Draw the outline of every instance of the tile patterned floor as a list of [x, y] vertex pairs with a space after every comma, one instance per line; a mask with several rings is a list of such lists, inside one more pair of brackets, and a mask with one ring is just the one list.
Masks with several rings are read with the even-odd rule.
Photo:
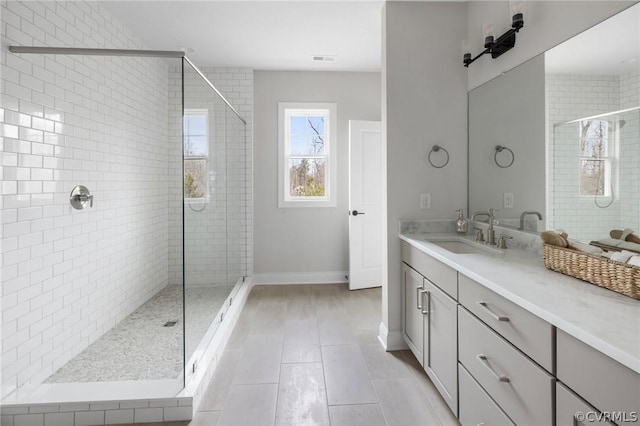
[[306, 285], [302, 286], [256, 286], [252, 291], [214, 377], [190, 426], [259, 425], [370, 425], [459, 425], [410, 351], [386, 353], [377, 341], [377, 332], [381, 314], [381, 289], [349, 291], [346, 285]]
[[[129, 380], [148, 380], [174, 378], [182, 374], [183, 354], [183, 313], [182, 285], [169, 285], [114, 327], [47, 379], [44, 383], [72, 383]], [[186, 293], [186, 319], [185, 342], [187, 354], [191, 354], [207, 330], [234, 286], [210, 286], [189, 288]], [[168, 321], [177, 321], [174, 327], [162, 327]]]

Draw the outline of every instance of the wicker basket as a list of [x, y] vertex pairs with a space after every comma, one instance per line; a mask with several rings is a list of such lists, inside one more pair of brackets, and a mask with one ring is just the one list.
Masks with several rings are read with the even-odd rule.
[[599, 256], [547, 244], [543, 244], [543, 255], [544, 263], [547, 268], [588, 282], [608, 289], [640, 301], [640, 268], [632, 265], [615, 261]]

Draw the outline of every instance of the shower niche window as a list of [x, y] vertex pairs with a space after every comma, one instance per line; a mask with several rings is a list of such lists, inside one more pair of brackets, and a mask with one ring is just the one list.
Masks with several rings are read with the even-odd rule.
[[612, 171], [613, 163], [615, 159], [612, 145], [614, 141], [610, 137], [610, 126], [608, 121], [602, 120], [584, 120], [579, 122], [579, 130], [580, 134], [579, 141], [579, 187], [581, 196], [598, 196], [611, 197], [613, 185], [612, 178]]
[[208, 174], [209, 150], [208, 111], [205, 109], [190, 109], [184, 111], [184, 117], [183, 128], [184, 134], [183, 138], [184, 148], [184, 199], [208, 201], [208, 188]]

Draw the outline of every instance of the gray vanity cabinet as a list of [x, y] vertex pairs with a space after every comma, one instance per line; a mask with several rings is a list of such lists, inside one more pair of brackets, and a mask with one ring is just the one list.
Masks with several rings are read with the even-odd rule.
[[457, 302], [425, 278], [425, 291], [423, 304], [425, 308], [424, 339], [425, 343], [424, 367], [428, 375], [453, 412], [457, 413], [457, 366], [456, 362], [457, 354]]
[[573, 336], [555, 327], [509, 297], [509, 292], [500, 294], [492, 289], [491, 278], [483, 278], [490, 282], [476, 281], [403, 240], [402, 245], [402, 327], [405, 340], [435, 386], [463, 426], [490, 425], [549, 425], [558, 426], [640, 424], [640, 374]]
[[419, 362], [424, 366], [423, 359], [424, 344], [423, 335], [423, 311], [421, 303], [424, 286], [424, 278], [417, 272], [405, 264], [402, 264], [402, 296], [403, 300], [402, 325], [403, 336], [405, 341]]
[[459, 306], [459, 361], [488, 394], [501, 408], [513, 422], [519, 425], [552, 425], [554, 417], [552, 409], [555, 380], [550, 374], [533, 362], [519, 350], [509, 343], [461, 306]]
[[402, 320], [403, 338], [455, 415], [458, 411], [457, 340], [457, 300], [457, 271], [436, 260], [403, 242], [402, 247], [402, 295], [403, 301]]

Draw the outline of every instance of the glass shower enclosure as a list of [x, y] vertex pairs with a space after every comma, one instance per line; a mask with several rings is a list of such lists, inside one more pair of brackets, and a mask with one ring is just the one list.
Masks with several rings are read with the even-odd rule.
[[[170, 52], [69, 48], [10, 47], [5, 53], [30, 66], [47, 64], [52, 74], [52, 97], [29, 101], [30, 112], [20, 106], [26, 101], [9, 102], [16, 92], [3, 92], [2, 123], [5, 134], [4, 152], [15, 150], [16, 164], [5, 163], [5, 177], [20, 172], [17, 157], [31, 162], [31, 174], [22, 178], [43, 191], [13, 196], [21, 208], [43, 207], [53, 216], [48, 237], [54, 256], [43, 252], [39, 262], [51, 262], [44, 275], [18, 276], [2, 283], [6, 293], [29, 291], [30, 299], [43, 301], [44, 305], [22, 304], [19, 309], [36, 310], [45, 332], [21, 347], [22, 358], [3, 356], [2, 404], [69, 402], [89, 399], [98, 400], [175, 397], [193, 376], [245, 277], [250, 275], [248, 236], [249, 191], [246, 122], [199, 69], [181, 52]], [[3, 308], [4, 349], [24, 333], [7, 326], [12, 310]], [[22, 136], [39, 135], [37, 150], [24, 157]], [[15, 141], [8, 141], [6, 132], [15, 128]], [[86, 189], [79, 198], [73, 193], [80, 185]]]

